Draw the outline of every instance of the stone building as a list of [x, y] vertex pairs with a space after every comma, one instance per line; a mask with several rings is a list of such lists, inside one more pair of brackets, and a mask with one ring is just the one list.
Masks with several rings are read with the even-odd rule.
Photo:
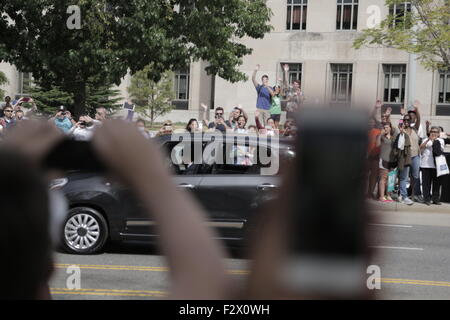
[[[253, 49], [253, 53], [245, 57], [240, 70], [248, 75], [248, 81], [232, 84], [218, 77], [208, 76], [204, 70], [208, 62], [193, 62], [188, 70], [178, 71], [175, 76], [175, 86], [177, 99], [174, 103], [177, 109], [159, 120], [167, 119], [184, 122], [193, 117], [197, 118], [201, 116], [199, 108], [201, 101], [212, 107], [223, 106], [227, 112], [240, 103], [250, 114], [255, 110], [256, 92], [250, 78], [256, 64], [260, 64], [261, 68], [257, 76], [258, 81], [263, 74], [267, 74], [273, 86], [282, 75], [282, 65], [286, 63], [290, 65], [289, 80], [300, 79], [306, 99], [304, 104], [315, 105], [349, 106], [356, 108], [371, 108], [377, 99], [381, 99], [385, 104], [393, 107], [395, 114], [402, 105], [408, 106], [408, 62], [409, 54], [395, 49], [375, 47], [356, 50], [351, 47], [360, 30], [370, 27], [377, 15], [382, 19], [393, 9], [398, 15], [405, 10], [411, 10], [408, 0], [394, 8], [385, 7], [385, 0], [268, 0], [267, 3], [273, 12], [271, 23], [274, 29], [262, 39], [243, 39], [244, 43]], [[417, 63], [415, 98], [422, 102], [422, 120], [430, 120], [450, 131], [450, 73], [444, 74], [437, 71], [428, 71]], [[11, 83], [6, 89], [8, 94], [21, 93], [22, 85], [30, 76], [19, 73], [13, 66], [2, 63], [0, 69], [5, 72]], [[130, 77], [126, 76], [119, 87], [124, 100], [129, 98], [126, 89], [130, 82]]]

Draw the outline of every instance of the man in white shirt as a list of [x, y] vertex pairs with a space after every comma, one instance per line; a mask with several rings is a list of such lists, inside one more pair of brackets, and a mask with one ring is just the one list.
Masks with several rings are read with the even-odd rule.
[[[444, 140], [439, 137], [440, 131], [439, 127], [433, 126], [430, 131], [430, 137], [424, 140], [420, 146], [421, 154], [421, 160], [422, 182], [424, 202], [426, 205], [430, 205], [431, 199], [433, 204], [440, 205], [440, 190], [441, 182], [437, 174], [435, 162], [436, 150], [442, 154], [444, 150]], [[431, 193], [431, 188], [432, 190], [432, 196]]]
[[93, 121], [90, 117], [86, 116], [80, 116], [79, 121], [69, 130], [68, 135], [72, 136], [74, 140], [81, 141], [89, 141], [91, 138], [93, 134], [95, 127]]

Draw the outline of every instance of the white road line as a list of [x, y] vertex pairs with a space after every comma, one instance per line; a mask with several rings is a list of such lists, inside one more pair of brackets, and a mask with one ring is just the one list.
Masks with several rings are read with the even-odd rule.
[[370, 246], [370, 248], [385, 249], [391, 249], [408, 250], [413, 250], [422, 251], [425, 249], [421, 248], [417, 248], [405, 247], [398, 247], [382, 246]]
[[412, 226], [410, 225], [403, 225], [387, 224], [368, 224], [371, 226], [378, 226], [393, 227], [408, 228], [412, 228]]

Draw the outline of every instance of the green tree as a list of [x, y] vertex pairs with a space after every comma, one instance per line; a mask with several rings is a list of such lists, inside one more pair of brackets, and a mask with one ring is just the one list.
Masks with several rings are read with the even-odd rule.
[[[358, 49], [363, 46], [374, 45], [381, 45], [398, 49], [417, 54], [417, 58], [427, 69], [438, 70], [450, 70], [450, 0], [411, 0], [412, 9], [411, 12], [407, 12], [403, 15], [396, 15], [393, 11], [381, 22], [379, 27], [363, 30], [362, 34], [354, 41], [354, 47]], [[404, 3], [404, 1], [396, 0], [386, 0], [386, 5], [390, 7]]]
[[72, 94], [64, 91], [58, 87], [52, 87], [49, 89], [42, 88], [38, 86], [33, 86], [27, 90], [27, 91], [33, 99], [36, 104], [38, 110], [40, 114], [47, 115], [54, 115], [56, 111], [59, 106], [63, 105], [69, 108], [73, 105], [73, 98]]
[[[50, 115], [54, 114], [59, 106], [63, 105], [72, 111], [74, 107], [74, 97], [72, 93], [64, 91], [62, 88], [55, 86], [48, 88], [44, 88], [34, 84], [30, 87], [26, 86], [25, 90], [32, 97], [36, 104], [39, 112], [45, 115]], [[96, 108], [101, 106], [106, 108], [111, 113], [112, 113], [122, 106], [117, 102], [122, 99], [119, 96], [119, 90], [113, 89], [109, 86], [97, 86], [91, 85], [89, 81], [86, 90], [86, 104], [85, 113], [94, 116]]]
[[[184, 68], [192, 61], [202, 60], [210, 62], [206, 70], [208, 74], [216, 74], [227, 80], [234, 82], [246, 79], [246, 75], [238, 70], [244, 56], [253, 52], [240, 42], [243, 37], [261, 38], [273, 28], [268, 24], [271, 16], [271, 11], [266, 5], [266, 0], [132, 0], [128, 1], [118, 0], [0, 0], [0, 47], [4, 48], [5, 56], [0, 58], [14, 64], [23, 72], [32, 72], [38, 84], [44, 87], [59, 86], [63, 90], [74, 95], [75, 114], [83, 113], [86, 105], [86, 91], [88, 80], [95, 77], [98, 86], [111, 83], [119, 84], [129, 70], [133, 74], [151, 63], [153, 67], [149, 77], [157, 82], [165, 70], [175, 70]], [[69, 5], [78, 5], [81, 10], [81, 29], [69, 29], [66, 24], [71, 15], [66, 12]]]
[[157, 82], [151, 79], [149, 75], [152, 71], [152, 66], [148, 65], [142, 70], [137, 72], [132, 78], [130, 87], [127, 88], [132, 100], [136, 107], [136, 112], [147, 118], [149, 118], [152, 126], [155, 119], [169, 112], [173, 109], [172, 101], [175, 97], [175, 93], [173, 87], [173, 79], [174, 75], [173, 72], [164, 72], [160, 80]]
[[[0, 86], [7, 84], [8, 84], [8, 80], [6, 76], [3, 72], [0, 71]], [[0, 88], [0, 101], [4, 99], [5, 90], [4, 92], [4, 90]]]

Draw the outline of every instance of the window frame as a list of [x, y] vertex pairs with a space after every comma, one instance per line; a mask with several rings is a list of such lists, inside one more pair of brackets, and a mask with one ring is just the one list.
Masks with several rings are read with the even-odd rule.
[[[182, 110], [188, 110], [189, 108], [190, 91], [191, 77], [190, 66], [189, 66], [182, 70], [178, 70], [174, 71], [174, 82], [173, 87], [174, 85], [175, 98], [172, 102], [172, 103], [175, 107], [175, 109]], [[182, 99], [180, 97], [180, 80], [184, 75], [186, 78], [186, 98]]]
[[[336, 7], [336, 31], [356, 31], [358, 26], [358, 19], [359, 5], [359, 0], [337, 0]], [[350, 27], [349, 29], [344, 29], [344, 7], [346, 6], [351, 6]], [[351, 1], [350, 3], [346, 3], [345, 1]], [[355, 7], [356, 5], [356, 9], [355, 11]]]
[[[437, 73], [437, 85], [435, 98], [436, 100], [436, 110], [435, 115], [438, 116], [449, 116], [450, 114], [450, 96], [448, 100], [446, 100], [445, 96], [450, 94], [450, 70], [446, 71], [439, 70]], [[441, 84], [441, 78], [443, 78], [444, 79], [442, 85], [443, 89], [442, 94], [443, 92], [443, 102], [440, 102], [440, 98], [441, 90], [440, 92]], [[448, 86], [449, 90], [447, 92], [447, 88]]]
[[[406, 81], [407, 71], [407, 65], [403, 63], [382, 63], [382, 73], [383, 85], [382, 90], [383, 104], [387, 105], [400, 106], [404, 105], [406, 96], [406, 89], [407, 85]], [[400, 87], [399, 89], [400, 91], [399, 95], [400, 101], [388, 101], [391, 100], [392, 81], [393, 75], [400, 75], [399, 83]], [[389, 78], [388, 85], [388, 100], [385, 99], [386, 81], [386, 76], [390, 77]], [[401, 71], [392, 71], [394, 66], [399, 66], [404, 69]], [[389, 67], [389, 71], [387, 73], [384, 67]]]
[[[353, 85], [353, 79], [354, 63], [330, 63], [330, 94], [329, 98], [330, 104], [336, 105], [343, 104], [352, 103]], [[343, 74], [347, 75], [346, 84], [346, 95], [347, 99], [345, 101], [338, 98], [340, 90], [340, 75], [344, 75]], [[344, 66], [351, 67], [346, 71], [342, 71], [338, 69]], [[334, 84], [334, 75], [336, 75], [336, 87]], [[337, 71], [332, 70], [334, 67], [338, 67]], [[335, 97], [335, 99], [332, 98]]]
[[[412, 11], [412, 5], [411, 1], [402, 1], [402, 2], [398, 4], [394, 4], [390, 6], [389, 7], [389, 15], [394, 16], [395, 18], [392, 22], [389, 27], [391, 28], [395, 28], [396, 21], [400, 19], [402, 19], [404, 23], [405, 21], [405, 13], [407, 12], [411, 13]], [[398, 13], [397, 14], [398, 8], [402, 5], [404, 9], [402, 17], [397, 17]], [[409, 5], [409, 11], [407, 8]]]
[[[287, 0], [286, 3], [286, 20], [285, 24], [287, 32], [288, 31], [306, 31], [307, 27], [308, 5], [308, 0]], [[300, 14], [299, 29], [295, 29], [293, 28], [294, 24], [294, 8], [296, 8], [299, 7], [300, 9]], [[301, 3], [294, 3], [295, 1], [299, 1]], [[306, 9], [306, 13], [304, 13], [305, 11]]]

